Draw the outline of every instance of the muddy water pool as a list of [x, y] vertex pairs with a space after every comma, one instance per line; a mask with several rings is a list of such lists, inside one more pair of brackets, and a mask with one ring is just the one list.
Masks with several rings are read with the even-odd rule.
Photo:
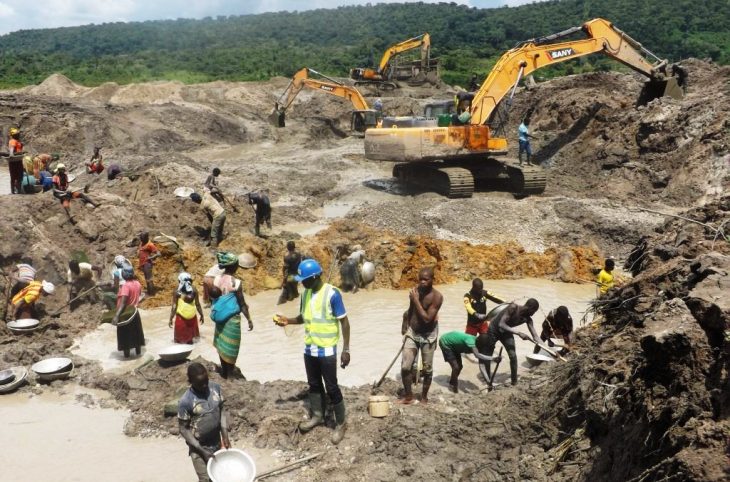
[[[408, 306], [408, 291], [379, 289], [361, 291], [356, 294], [343, 294], [351, 325], [351, 365], [338, 373], [340, 383], [347, 386], [357, 386], [373, 382], [379, 378], [400, 347], [402, 339], [400, 333], [402, 314]], [[301, 326], [283, 329], [272, 324], [272, 316], [277, 313], [293, 316], [297, 315], [298, 301], [279, 306], [275, 305], [279, 292], [267, 291], [247, 298], [255, 325], [254, 331], [248, 332], [244, 321], [241, 352], [237, 364], [247, 378], [264, 382], [279, 379], [306, 380], [302, 359], [303, 347], [303, 331]], [[142, 311], [142, 316], [147, 342], [143, 355], [126, 361], [116, 349], [116, 332], [114, 327], [105, 324], [76, 342], [73, 352], [86, 358], [98, 360], [106, 371], [128, 371], [143, 363], [164, 347], [172, 344], [172, 330], [168, 327], [169, 307]], [[529, 297], [535, 297], [541, 304], [541, 310], [535, 317], [537, 332], [546, 312], [562, 304], [569, 308], [576, 324], [595, 293], [592, 285], [569, 284], [536, 279], [487, 281], [487, 288], [505, 299], [523, 302]], [[471, 283], [463, 282], [451, 285], [436, 286], [444, 295], [445, 301], [440, 313], [440, 333], [464, 329], [466, 316], [462, 300]], [[201, 328], [201, 339], [195, 346], [192, 357], [200, 356], [212, 361], [219, 361], [212, 343], [214, 325], [208, 320]], [[444, 388], [450, 370], [438, 350], [434, 361], [435, 389]], [[461, 377], [468, 387], [481, 387], [481, 382], [477, 380], [478, 365], [466, 361]], [[533, 345], [516, 338], [521, 373], [528, 370], [524, 355], [532, 352]], [[497, 382], [509, 377], [509, 364], [505, 361], [498, 367]], [[388, 375], [399, 378], [398, 362]]]
[[[192, 482], [196, 479], [184, 440], [180, 437], [135, 438], [124, 435], [123, 428], [130, 411], [98, 407], [98, 401], [105, 396], [102, 392], [93, 392], [68, 383], [62, 388], [67, 392], [60, 394], [46, 390], [42, 394], [29, 397], [27, 393], [17, 393], [0, 396], [0, 419], [3, 427], [0, 431], [0, 445], [3, 449], [2, 466], [0, 470], [0, 480], [19, 482], [57, 481], [70, 482], [138, 482], [169, 481]], [[261, 471], [279, 465], [272, 452], [253, 448], [253, 441], [232, 439], [232, 445], [250, 452]]]

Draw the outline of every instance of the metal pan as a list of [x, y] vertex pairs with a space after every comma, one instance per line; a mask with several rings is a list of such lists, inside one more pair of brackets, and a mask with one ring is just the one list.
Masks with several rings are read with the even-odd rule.
[[135, 318], [137, 316], [138, 310], [135, 306], [133, 311], [132, 314], [126, 319], [122, 320], [121, 319], [117, 325], [118, 326], [124, 326], [130, 324]]
[[545, 362], [552, 362], [555, 360], [551, 356], [538, 353], [539, 354], [530, 354], [526, 355], [527, 360], [530, 365], [534, 367], [539, 365]]
[[0, 385], [4, 385], [10, 383], [14, 380], [15, 380], [16, 376], [12, 369], [8, 369], [0, 371]]
[[20, 319], [8, 322], [7, 325], [10, 329], [31, 329], [36, 327], [40, 324], [40, 320], [29, 318], [24, 319]]
[[8, 369], [13, 372], [15, 377], [13, 381], [2, 385], [0, 385], [0, 394], [10, 393], [15, 390], [19, 387], [25, 382], [27, 375], [27, 369], [21, 366], [18, 366]]
[[68, 378], [74, 371], [74, 367], [72, 363], [70, 369], [61, 372], [46, 374], [37, 374], [38, 381], [49, 382]]
[[192, 353], [193, 349], [193, 345], [183, 344], [174, 344], [163, 349], [158, 352], [160, 359], [164, 361], [173, 362], [180, 361], [185, 359]]
[[38, 375], [44, 375], [58, 373], [68, 371], [69, 367], [73, 367], [73, 363], [71, 359], [62, 357], [55, 357], [42, 360], [32, 365], [31, 369]]

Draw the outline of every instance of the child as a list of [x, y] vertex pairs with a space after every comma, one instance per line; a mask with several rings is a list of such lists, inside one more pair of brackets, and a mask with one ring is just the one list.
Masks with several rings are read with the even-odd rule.
[[[449, 387], [452, 392], [458, 393], [458, 377], [463, 367], [461, 354], [471, 353], [481, 361], [490, 361], [501, 362], [501, 357], [486, 356], [480, 353], [476, 346], [476, 336], [471, 335], [458, 331], [452, 331], [440, 336], [439, 343], [444, 359], [451, 367], [452, 371], [449, 383]], [[480, 334], [479, 337], [486, 337], [486, 334]]]

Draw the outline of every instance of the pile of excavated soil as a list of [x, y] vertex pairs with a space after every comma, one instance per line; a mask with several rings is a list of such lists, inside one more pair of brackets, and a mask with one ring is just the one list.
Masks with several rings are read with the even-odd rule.
[[[531, 143], [536, 159], [549, 167], [548, 194], [631, 199], [638, 203], [657, 202], [680, 207], [711, 199], [726, 190], [730, 182], [730, 138], [728, 134], [730, 68], [694, 59], [681, 62], [689, 72], [689, 87], [684, 99], [659, 98], [645, 106], [635, 107], [644, 79], [635, 74], [597, 73], [570, 76], [543, 83], [528, 91], [522, 91], [516, 96], [507, 131], [509, 140], [516, 139], [517, 126], [526, 113], [532, 112], [531, 132], [538, 138]], [[516, 157], [517, 141], [510, 143]]]

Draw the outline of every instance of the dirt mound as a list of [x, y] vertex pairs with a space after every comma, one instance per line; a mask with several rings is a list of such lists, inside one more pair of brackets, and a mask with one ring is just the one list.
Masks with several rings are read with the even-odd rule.
[[31, 95], [44, 96], [49, 96], [65, 98], [73, 98], [77, 97], [88, 90], [88, 89], [75, 83], [62, 74], [56, 73], [48, 77], [39, 85], [31, 87], [27, 90]]
[[[680, 207], [716, 198], [730, 183], [729, 151], [727, 120], [730, 111], [727, 86], [730, 76], [730, 68], [696, 60], [682, 62], [689, 72], [689, 89], [683, 101], [661, 98], [641, 107], [634, 107], [643, 81], [636, 74], [598, 73], [570, 76], [543, 83], [516, 96], [507, 131], [508, 139], [516, 138], [517, 125], [527, 113], [532, 112], [531, 133], [538, 137], [532, 144], [536, 159], [548, 167], [550, 174], [547, 193], [571, 194], [592, 197], [623, 197], [635, 199], [638, 203], [659, 202]], [[516, 155], [516, 141], [509, 144]], [[711, 92], [712, 102], [707, 100]]]

